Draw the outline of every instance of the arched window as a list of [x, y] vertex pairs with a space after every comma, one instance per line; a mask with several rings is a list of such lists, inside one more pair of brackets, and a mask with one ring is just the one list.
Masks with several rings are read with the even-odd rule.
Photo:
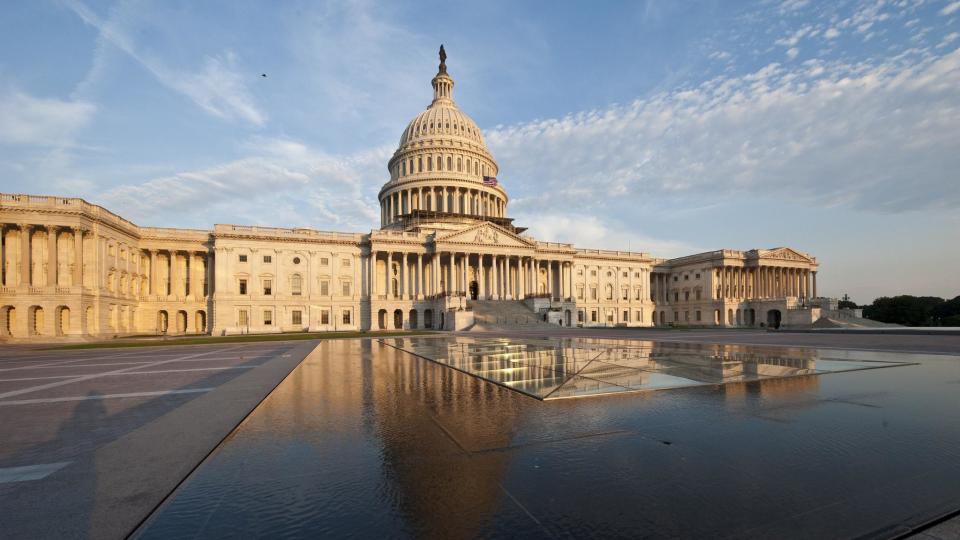
[[474, 173], [475, 175], [479, 175], [479, 163], [480, 162], [476, 161], [474, 163]]
[[407, 167], [406, 162], [403, 162], [401, 170], [402, 170], [402, 174], [405, 176], [406, 175]]
[[452, 170], [452, 158], [453, 157], [449, 156], [447, 158], [447, 171]]
[[294, 274], [291, 278], [291, 295], [302, 295], [302, 277], [298, 274]]
[[433, 160], [431, 156], [428, 156], [427, 159], [427, 169], [428, 171], [432, 171], [433, 169]]
[[422, 172], [423, 170], [423, 162], [422, 157], [418, 157], [418, 163], [417, 172]]
[[612, 285], [608, 284], [607, 284], [605, 288], [605, 293], [607, 301], [608, 300], [612, 300], [613, 298], [613, 289]]

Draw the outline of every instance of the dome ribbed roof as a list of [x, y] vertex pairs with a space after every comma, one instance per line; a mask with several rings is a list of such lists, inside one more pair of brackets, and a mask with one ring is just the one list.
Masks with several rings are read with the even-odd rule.
[[403, 132], [399, 144], [401, 148], [410, 143], [414, 143], [421, 139], [427, 139], [439, 137], [455, 137], [468, 139], [475, 143], [485, 147], [482, 133], [474, 121], [466, 114], [459, 110], [453, 100], [435, 100], [427, 109], [419, 114], [411, 121]]

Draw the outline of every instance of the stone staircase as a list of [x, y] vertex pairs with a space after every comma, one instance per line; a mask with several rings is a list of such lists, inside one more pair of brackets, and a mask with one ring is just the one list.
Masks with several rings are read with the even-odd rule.
[[474, 325], [469, 329], [479, 331], [488, 330], [518, 328], [528, 328], [540, 326], [554, 326], [542, 320], [542, 317], [530, 309], [521, 301], [486, 300], [468, 301], [468, 304], [474, 312]]

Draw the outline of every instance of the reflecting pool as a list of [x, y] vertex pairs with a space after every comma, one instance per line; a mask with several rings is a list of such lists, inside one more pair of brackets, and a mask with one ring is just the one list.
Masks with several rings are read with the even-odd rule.
[[[724, 346], [603, 340], [482, 340], [453, 337], [388, 339], [323, 341], [197, 469], [138, 531], [140, 538], [220, 537], [487, 538], [494, 537], [811, 538], [892, 537], [960, 506], [960, 357], [772, 347]], [[653, 392], [609, 391], [611, 387], [648, 389], [685, 386]], [[554, 397], [598, 394], [586, 399], [549, 399]]]
[[461, 338], [414, 338], [384, 338], [383, 343], [540, 399], [551, 399], [593, 396], [602, 394], [755, 381], [763, 379], [816, 375], [827, 373], [901, 366], [908, 364], [900, 360], [875, 358], [852, 359], [813, 349], [787, 349], [642, 341], [624, 341], [571, 338], [565, 339]]

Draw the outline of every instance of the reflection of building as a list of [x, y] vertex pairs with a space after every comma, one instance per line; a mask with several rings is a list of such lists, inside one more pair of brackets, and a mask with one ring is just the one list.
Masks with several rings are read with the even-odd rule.
[[100, 207], [79, 199], [0, 194], [2, 282], [0, 289], [0, 336], [17, 338], [145, 333], [226, 333], [345, 329], [444, 328], [463, 324], [467, 299], [521, 301], [551, 321], [565, 325], [604, 326], [698, 325], [731, 326], [812, 322], [818, 263], [813, 257], [788, 248], [743, 251], [721, 250], [668, 260], [641, 253], [588, 249], [533, 239], [507, 215], [509, 196], [497, 177], [499, 170], [477, 125], [453, 101], [454, 82], [442, 61], [433, 85], [433, 102], [408, 124], [388, 165], [390, 177], [380, 190], [381, 228], [365, 234], [217, 224], [211, 231], [140, 227]]

